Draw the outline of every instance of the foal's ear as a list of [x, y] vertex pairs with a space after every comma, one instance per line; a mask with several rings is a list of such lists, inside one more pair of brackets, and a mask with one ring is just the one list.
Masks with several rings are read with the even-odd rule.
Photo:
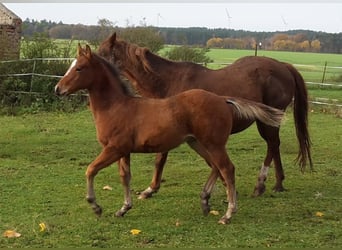
[[116, 40], [116, 32], [114, 32], [110, 38], [111, 45], [112, 44], [114, 44]]
[[80, 56], [82, 52], [83, 49], [82, 48], [80, 44], [81, 43], [78, 43], [77, 52], [77, 56]]
[[86, 57], [89, 58], [91, 57], [91, 49], [89, 45], [86, 45], [85, 54]]

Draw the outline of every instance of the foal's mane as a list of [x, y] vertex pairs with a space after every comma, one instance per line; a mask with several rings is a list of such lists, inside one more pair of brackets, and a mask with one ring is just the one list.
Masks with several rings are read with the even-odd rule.
[[101, 64], [105, 66], [116, 79], [125, 94], [131, 96], [136, 96], [136, 95], [132, 87], [126, 82], [121, 79], [120, 76], [118, 69], [107, 60], [104, 58], [95, 53], [92, 53], [92, 57], [93, 56], [99, 60]]

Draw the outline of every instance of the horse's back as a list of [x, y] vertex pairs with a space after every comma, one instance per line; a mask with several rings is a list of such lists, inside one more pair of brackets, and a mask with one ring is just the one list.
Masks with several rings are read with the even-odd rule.
[[291, 101], [294, 94], [295, 84], [295, 80], [292, 74], [284, 63], [278, 61], [267, 57], [262, 57], [248, 56], [240, 59], [228, 66], [217, 70], [200, 71], [196, 80], [198, 87], [217, 94], [230, 96], [239, 97], [259, 102], [275, 107], [282, 108], [287, 106]]

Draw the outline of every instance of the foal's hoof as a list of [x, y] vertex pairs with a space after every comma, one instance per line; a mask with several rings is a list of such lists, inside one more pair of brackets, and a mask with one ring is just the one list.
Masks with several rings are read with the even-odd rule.
[[116, 217], [123, 217], [125, 215], [126, 211], [124, 211], [118, 210], [115, 214]]
[[138, 197], [138, 199], [142, 200], [147, 199], [152, 197], [153, 192], [146, 192], [144, 191], [140, 193]]
[[259, 185], [254, 188], [254, 193], [253, 191], [252, 197], [256, 197], [260, 196], [265, 192], [266, 188], [267, 187], [263, 184], [261, 185]]
[[222, 224], [225, 225], [230, 223], [231, 218], [226, 218], [228, 217], [225, 216], [221, 217], [221, 218], [218, 222], [218, 224]]
[[123, 217], [132, 207], [132, 205], [125, 204], [124, 206], [123, 204], [123, 207], [115, 213], [115, 216], [118, 217]]
[[210, 206], [208, 205], [202, 205], [202, 211], [204, 216], [208, 216], [208, 215], [210, 212]]
[[93, 207], [93, 210], [95, 214], [99, 217], [102, 215], [102, 208], [99, 206], [95, 206], [97, 207]]
[[275, 192], [281, 192], [288, 191], [281, 185], [275, 185], [272, 190]]

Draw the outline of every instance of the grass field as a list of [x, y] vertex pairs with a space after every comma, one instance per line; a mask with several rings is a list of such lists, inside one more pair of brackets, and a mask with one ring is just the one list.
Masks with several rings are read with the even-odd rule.
[[[305, 81], [318, 82], [322, 82], [325, 63], [327, 63], [327, 67], [326, 72], [324, 78], [324, 82], [335, 82], [338, 77], [342, 75], [342, 63], [341, 65], [342, 58], [341, 54], [308, 53], [306, 52], [296, 52], [274, 51], [258, 50], [258, 56], [265, 56], [277, 59], [278, 60], [294, 64], [304, 77]], [[252, 50], [241, 50], [219, 49], [212, 49], [208, 52], [208, 56], [214, 60], [214, 62], [211, 67], [216, 68], [222, 67], [221, 63], [222, 64], [232, 63], [239, 58], [245, 56], [253, 56], [255, 52]], [[334, 68], [339, 67], [341, 68]]]
[[[133, 196], [133, 207], [124, 218], [116, 218], [113, 213], [122, 206], [123, 195], [116, 164], [100, 172], [95, 181], [97, 200], [104, 210], [101, 218], [96, 218], [85, 199], [85, 168], [100, 153], [100, 147], [96, 140], [95, 130], [90, 112], [86, 109], [73, 113], [41, 113], [16, 116], [0, 116], [0, 188], [1, 192], [0, 209], [0, 248], [7, 248], [53, 248], [88, 247], [135, 248], [174, 248], [279, 247], [342, 248], [341, 218], [342, 214], [342, 167], [342, 135], [341, 110], [322, 106], [311, 106], [309, 117], [310, 132], [313, 143], [312, 152], [314, 171], [307, 170], [303, 175], [294, 163], [297, 151], [297, 145], [291, 109], [287, 112], [287, 120], [281, 129], [281, 152], [286, 178], [284, 184], [288, 191], [281, 193], [271, 192], [275, 181], [273, 168], [269, 174], [266, 193], [260, 198], [251, 198], [258, 172], [264, 157], [266, 147], [254, 125], [242, 133], [232, 136], [227, 147], [236, 168], [236, 184], [238, 192], [238, 211], [229, 225], [218, 225], [217, 222], [226, 209], [224, 189], [219, 181], [211, 197], [212, 209], [218, 211], [219, 215], [203, 216], [200, 207], [199, 194], [209, 174], [209, 170], [204, 161], [184, 144], [170, 153], [160, 191], [151, 199], [142, 201]], [[152, 176], [154, 154], [134, 154], [132, 158], [132, 194], [147, 188]], [[315, 64], [319, 66], [326, 61], [332, 64], [341, 62], [341, 55], [258, 51], [260, 55], [264, 55], [297, 64]], [[245, 55], [253, 55], [255, 51], [210, 50], [217, 63], [226, 63]], [[321, 97], [342, 102], [341, 89], [309, 88], [310, 98]], [[7, 230], [14, 230], [22, 235], [17, 238], [7, 238], [2, 235]], [[130, 234], [132, 229], [138, 229], [142, 232], [137, 235]], [[111, 186], [113, 190], [102, 190], [105, 185]], [[41, 228], [39, 224], [47, 226]]]
[[[305, 81], [306, 82], [322, 83], [321, 82], [332, 84], [332, 86], [324, 86], [307, 84], [311, 101], [317, 98], [321, 98], [326, 99], [325, 102], [337, 103], [342, 104], [342, 96], [341, 92], [342, 88], [342, 54], [336, 54], [318, 53], [298, 52], [274, 51], [258, 50], [258, 56], [265, 56], [289, 63], [294, 65], [302, 75]], [[206, 54], [214, 61], [208, 64], [208, 68], [217, 69], [224, 67], [242, 57], [247, 56], [254, 56], [255, 50], [218, 49], [212, 49]], [[324, 71], [325, 63], [328, 63], [325, 72]], [[161, 55], [165, 52], [161, 51]], [[170, 48], [166, 47], [165, 50]]]
[[[342, 85], [342, 54], [305, 53], [301, 52], [268, 51], [262, 50], [258, 50], [258, 56], [265, 56], [277, 59], [278, 60], [294, 64], [301, 74], [306, 82], [314, 82], [318, 83], [322, 82], [325, 62], [327, 62], [327, 68], [324, 77], [324, 82], [333, 84], [333, 86], [324, 87], [315, 85], [308, 85], [309, 95], [312, 100], [319, 98], [327, 99], [326, 102], [333, 102], [342, 104], [342, 96], [341, 92], [342, 88], [336, 85]], [[213, 63], [208, 65], [208, 67], [215, 68], [220, 68], [227, 64], [231, 63], [241, 57], [254, 55], [254, 50], [241, 50], [219, 49], [211, 49], [207, 55], [215, 61]]]
[[[75, 113], [41, 113], [33, 115], [11, 116], [0, 116], [0, 187], [1, 193], [0, 208], [0, 248], [40, 247], [117, 247], [143, 248], [158, 247], [184, 248], [241, 247], [288, 247], [333, 248], [342, 246], [342, 231], [341, 227], [342, 203], [341, 197], [342, 183], [341, 157], [342, 123], [335, 115], [314, 111], [310, 113], [310, 131], [313, 143], [312, 154], [315, 166], [314, 172], [306, 171], [303, 175], [293, 162], [297, 151], [291, 111], [281, 130], [282, 145], [281, 150], [286, 179], [284, 184], [288, 191], [281, 193], [273, 193], [271, 189], [274, 183], [274, 170], [270, 171], [265, 195], [258, 198], [250, 198], [257, 174], [265, 153], [265, 145], [254, 126], [239, 134], [232, 136], [228, 147], [230, 155], [236, 166], [236, 179], [239, 209], [228, 226], [218, 225], [217, 221], [226, 208], [224, 190], [221, 184], [217, 184], [211, 199], [212, 209], [218, 211], [220, 215], [203, 216], [199, 204], [199, 194], [210, 171], [202, 160], [184, 144], [170, 153], [161, 189], [152, 199], [142, 201], [133, 196], [134, 208], [123, 218], [116, 218], [113, 213], [122, 205], [123, 195], [116, 166], [105, 169], [98, 174], [95, 184], [98, 202], [102, 205], [104, 212], [102, 218], [96, 218], [85, 200], [85, 179], [84, 175], [87, 164], [93, 160], [99, 152], [100, 148], [96, 140], [91, 114], [88, 110]], [[154, 154], [137, 154], [132, 156], [132, 192], [140, 191], [147, 187], [152, 175]], [[1, 235], [6, 230], [14, 230], [22, 235], [17, 238], [6, 238]], [[138, 229], [142, 232], [135, 236], [129, 232], [133, 229]], [[112, 192], [101, 188], [106, 185], [113, 187]], [[39, 223], [43, 223], [47, 228], [40, 232]]]

